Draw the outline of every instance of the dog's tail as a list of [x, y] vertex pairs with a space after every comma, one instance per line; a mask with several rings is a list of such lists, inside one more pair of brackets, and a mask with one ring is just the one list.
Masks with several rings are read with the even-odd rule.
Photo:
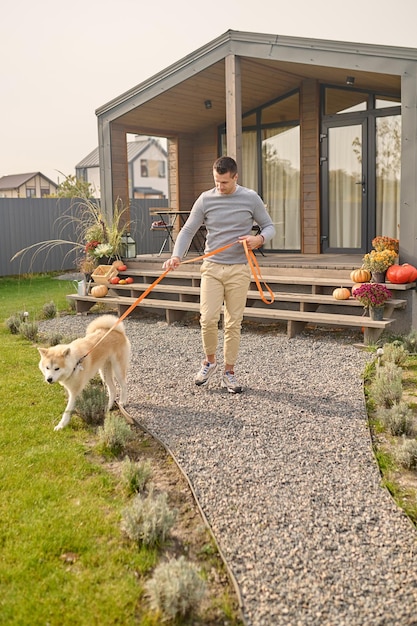
[[[86, 330], [86, 334], [90, 334], [98, 330], [108, 330], [113, 327], [116, 323], [118, 319], [116, 316], [108, 314], [100, 316], [94, 320], [88, 325]], [[123, 322], [120, 322], [113, 330], [120, 333], [125, 334]]]

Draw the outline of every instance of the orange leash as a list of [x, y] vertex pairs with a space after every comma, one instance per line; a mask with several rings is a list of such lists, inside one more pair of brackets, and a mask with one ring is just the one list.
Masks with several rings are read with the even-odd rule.
[[[260, 269], [253, 250], [249, 250], [247, 244], [246, 240], [241, 241], [237, 240], [233, 242], [215, 250], [195, 258], [189, 259], [180, 263], [184, 264], [208, 258], [225, 250], [238, 243], [243, 243], [246, 256], [256, 284], [262, 300], [267, 304], [272, 304], [274, 300], [274, 294], [268, 285], [263, 281]], [[162, 273], [127, 309], [116, 321], [92, 348], [82, 357], [78, 361], [75, 369], [80, 366], [82, 361], [100, 344], [111, 331], [129, 315], [165, 276], [172, 270], [169, 268]], [[265, 298], [261, 282], [270, 294], [270, 301]]]
[[[253, 276], [262, 300], [265, 304], [272, 304], [274, 301], [274, 294], [269, 286], [262, 278], [261, 271], [255, 255], [253, 251], [248, 248], [246, 240], [243, 240], [243, 244], [248, 262]], [[270, 301], [265, 297], [261, 282], [265, 288], [268, 292], [270, 296]]]

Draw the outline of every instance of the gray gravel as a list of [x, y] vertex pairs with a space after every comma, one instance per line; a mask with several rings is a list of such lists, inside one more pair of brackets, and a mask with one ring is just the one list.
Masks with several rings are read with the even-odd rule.
[[[305, 333], [289, 341], [283, 332], [244, 330], [236, 374], [246, 387], [245, 394], [233, 395], [220, 388], [220, 374], [208, 389], [196, 387], [192, 381], [201, 359], [200, 331], [197, 326], [170, 325], [150, 319], [129, 319], [124, 323], [133, 347], [129, 387], [129, 411], [172, 449], [193, 485], [203, 509], [242, 592], [246, 623], [251, 626], [375, 626], [417, 624], [417, 604], [416, 531], [383, 487], [372, 451], [362, 389], [361, 373], [369, 355], [353, 347], [351, 336], [328, 333]], [[43, 323], [45, 327], [58, 326], [61, 331], [81, 334], [91, 318], [77, 316]]]

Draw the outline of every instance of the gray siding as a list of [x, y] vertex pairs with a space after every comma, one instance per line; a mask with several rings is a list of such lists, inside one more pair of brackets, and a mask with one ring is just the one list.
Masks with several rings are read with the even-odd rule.
[[[69, 213], [72, 199], [16, 199], [0, 198], [0, 277], [35, 272], [74, 270], [77, 253], [72, 244], [65, 244], [42, 250], [38, 245], [12, 261], [10, 260], [17, 252], [40, 242], [61, 239], [71, 242], [76, 242], [75, 224], [63, 217]], [[167, 200], [144, 200], [138, 199], [132, 201], [130, 218], [132, 223], [131, 233], [137, 244], [137, 254], [148, 254], [158, 252], [161, 244], [159, 234], [149, 230], [153, 219], [149, 214], [149, 206], [168, 206]]]

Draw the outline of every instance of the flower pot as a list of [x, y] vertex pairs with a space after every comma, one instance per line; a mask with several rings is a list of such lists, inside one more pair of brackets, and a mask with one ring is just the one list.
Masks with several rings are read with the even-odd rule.
[[378, 283], [385, 283], [385, 279], [386, 271], [382, 272], [377, 272], [373, 271], [372, 274], [371, 278], [371, 282]]
[[384, 314], [384, 305], [380, 306], [372, 307], [369, 307], [369, 311], [370, 317], [372, 320], [381, 321], [383, 320]]

